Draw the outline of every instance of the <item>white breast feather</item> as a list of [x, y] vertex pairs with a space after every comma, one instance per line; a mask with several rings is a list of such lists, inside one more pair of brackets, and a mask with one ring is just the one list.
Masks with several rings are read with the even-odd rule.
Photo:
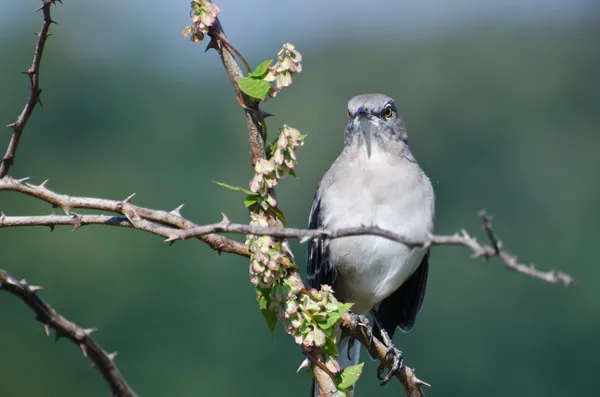
[[[334, 167], [329, 171], [336, 182], [330, 185], [322, 201], [323, 221], [328, 229], [375, 225], [413, 239], [425, 239], [433, 227], [433, 190], [429, 181], [416, 164], [390, 154], [373, 145], [371, 158], [367, 158], [365, 151], [357, 153], [345, 153], [351, 160], [342, 162], [345, 168]], [[396, 290], [418, 267], [425, 253], [423, 249], [411, 248], [393, 241], [373, 236], [358, 236], [333, 240], [330, 244], [330, 259], [332, 264], [338, 267], [345, 281], [344, 291], [338, 291], [346, 301], [359, 302], [352, 310], [356, 313], [366, 313]], [[415, 189], [420, 184], [425, 184], [425, 188]]]

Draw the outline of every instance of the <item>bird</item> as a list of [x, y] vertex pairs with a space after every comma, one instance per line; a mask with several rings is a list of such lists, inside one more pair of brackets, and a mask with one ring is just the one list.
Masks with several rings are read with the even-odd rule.
[[[399, 113], [395, 100], [383, 94], [364, 94], [353, 97], [348, 103], [343, 150], [322, 178], [315, 194], [309, 217], [309, 229], [337, 229], [373, 225], [396, 233], [414, 241], [425, 241], [433, 231], [435, 214], [435, 196], [431, 182], [412, 154], [404, 122]], [[331, 286], [338, 301], [354, 303], [351, 310], [354, 315], [373, 315], [373, 335], [382, 338], [389, 350], [394, 349], [391, 339], [398, 327], [404, 332], [410, 331], [422, 306], [428, 277], [430, 249], [420, 246], [409, 246], [377, 236], [363, 235], [333, 239], [315, 239], [308, 242], [307, 280], [310, 287], [318, 289], [325, 284]], [[347, 338], [338, 340], [338, 362], [341, 369], [359, 363], [360, 345]], [[396, 350], [394, 372], [401, 368], [401, 353]], [[311, 395], [318, 397], [319, 391], [313, 379]], [[393, 375], [390, 369], [387, 379]]]

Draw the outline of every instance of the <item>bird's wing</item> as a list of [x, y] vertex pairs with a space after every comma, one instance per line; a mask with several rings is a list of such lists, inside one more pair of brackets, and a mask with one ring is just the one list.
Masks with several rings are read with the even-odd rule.
[[376, 320], [374, 327], [374, 335], [379, 336], [380, 334], [379, 327], [385, 329], [391, 338], [398, 326], [402, 331], [407, 332], [413, 327], [418, 313], [422, 305], [425, 293], [428, 273], [429, 259], [429, 250], [428, 250], [416, 271], [391, 295], [381, 302], [378, 308], [373, 310], [373, 314]]
[[[313, 288], [319, 289], [322, 284], [332, 285], [336, 277], [336, 272], [329, 262], [329, 256], [328, 241], [320, 239], [309, 240], [308, 245], [307, 277], [309, 286]], [[309, 218], [309, 229], [318, 229], [324, 226], [321, 219], [321, 199], [319, 190], [317, 190], [312, 206]]]

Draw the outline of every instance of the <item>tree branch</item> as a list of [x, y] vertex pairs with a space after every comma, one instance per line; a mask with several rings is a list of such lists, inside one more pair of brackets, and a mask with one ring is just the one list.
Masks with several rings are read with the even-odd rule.
[[5, 271], [0, 268], [0, 289], [18, 297], [36, 314], [36, 320], [44, 324], [45, 333], [50, 337], [50, 330], [54, 328], [56, 340], [63, 337], [69, 340], [79, 347], [84, 355], [91, 360], [109, 385], [114, 395], [120, 397], [137, 397], [134, 391], [130, 388], [114, 363], [115, 353], [106, 353], [90, 335], [97, 329], [84, 329], [62, 317], [59, 313], [36, 295], [44, 287], [31, 285], [24, 280], [19, 281], [12, 277]]
[[42, 4], [38, 11], [41, 10], [43, 14], [43, 20], [40, 32], [37, 35], [37, 40], [31, 67], [23, 73], [28, 75], [30, 80], [30, 92], [29, 97], [21, 113], [14, 122], [6, 126], [13, 129], [12, 135], [5, 154], [0, 163], [0, 178], [7, 175], [14, 161], [20, 140], [24, 129], [37, 104], [40, 103], [40, 97], [41, 91], [39, 83], [39, 76], [41, 61], [46, 41], [50, 34], [48, 33], [51, 24], [56, 22], [51, 19], [50, 9], [51, 5], [55, 4], [55, 0], [42, 0]]
[[[342, 316], [341, 327], [353, 338], [360, 342], [368, 351], [370, 355], [380, 361], [382, 365], [390, 369], [393, 364], [393, 359], [387, 355], [388, 348], [380, 341], [376, 337], [370, 338], [369, 333], [372, 329], [365, 330], [364, 326], [358, 323], [356, 316], [347, 313]], [[430, 386], [429, 384], [417, 378], [414, 370], [403, 364], [400, 369], [395, 375], [403, 386], [407, 394], [407, 397], [425, 397], [421, 386]]]
[[[40, 225], [51, 226], [60, 224], [65, 225], [81, 226], [85, 224], [96, 224], [100, 223], [118, 226], [132, 227], [168, 238], [178, 229], [187, 229], [200, 226], [182, 217], [180, 212], [182, 205], [169, 212], [151, 209], [134, 205], [131, 202], [134, 194], [123, 200], [111, 200], [98, 198], [70, 196], [56, 193], [46, 188], [47, 180], [38, 185], [26, 183], [27, 178], [18, 180], [6, 176], [0, 180], [0, 190], [15, 191], [40, 199], [63, 209], [69, 220], [65, 218], [46, 218]], [[211, 233], [198, 237], [217, 252], [226, 252], [244, 256], [249, 256], [248, 248], [242, 243]], [[125, 216], [130, 224], [115, 219], [109, 220], [105, 218], [92, 218], [88, 215], [83, 216], [70, 212], [74, 208], [106, 211], [120, 214]], [[27, 221], [21, 218], [20, 223], [25, 221], [32, 225], [31, 220]], [[55, 224], [49, 221], [55, 219], [60, 222]], [[4, 217], [5, 221], [10, 217]]]
[[[135, 225], [126, 217], [99, 215], [84, 215], [72, 213], [68, 215], [24, 216], [8, 216], [0, 214], [0, 227], [37, 226], [49, 226], [72, 225], [76, 231], [81, 226], [94, 224], [127, 227], [132, 227], [165, 237], [167, 242], [197, 238], [204, 240], [209, 236], [228, 242], [216, 249], [226, 252], [231, 252], [243, 256], [249, 256], [243, 245], [215, 233], [228, 233], [262, 235], [288, 239], [292, 238], [299, 239], [303, 242], [313, 239], [326, 239], [331, 240], [346, 237], [365, 235], [378, 236], [413, 247], [425, 247], [441, 245], [454, 245], [466, 247], [472, 251], [474, 258], [481, 258], [483, 262], [493, 257], [499, 257], [508, 269], [554, 284], [561, 284], [568, 286], [574, 282], [573, 278], [567, 274], [556, 270], [541, 271], [532, 264], [528, 265], [517, 262], [516, 256], [512, 256], [502, 249], [502, 245], [493, 232], [490, 217], [482, 211], [478, 214], [483, 220], [483, 226], [490, 240], [491, 245], [481, 244], [464, 229], [452, 235], [431, 235], [425, 240], [420, 241], [412, 240], [404, 236], [376, 226], [361, 226], [332, 230], [319, 229], [315, 230], [277, 227], [262, 227], [231, 223], [226, 217], [219, 223], [201, 226], [196, 225], [179, 216], [179, 225], [184, 225], [181, 230], [138, 219]], [[117, 212], [112, 205], [96, 206], [92, 204], [110, 200], [86, 198], [89, 209], [107, 210]], [[144, 208], [143, 213], [150, 219], [161, 219], [155, 212], [165, 212]], [[69, 198], [64, 200], [71, 203], [84, 200], [82, 198]], [[239, 249], [234, 243], [241, 245], [245, 249]], [[0, 190], [3, 188], [0, 180]], [[64, 198], [69, 196], [57, 195]]]

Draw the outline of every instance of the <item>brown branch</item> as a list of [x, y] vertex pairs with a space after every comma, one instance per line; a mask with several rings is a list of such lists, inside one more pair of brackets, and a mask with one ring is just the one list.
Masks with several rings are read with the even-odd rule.
[[42, 300], [37, 294], [44, 287], [31, 285], [24, 280], [19, 281], [12, 277], [5, 271], [0, 268], [0, 289], [18, 297], [36, 314], [36, 320], [44, 324], [46, 334], [50, 336], [50, 330], [54, 328], [56, 340], [63, 337], [69, 340], [79, 347], [83, 354], [90, 359], [109, 385], [114, 395], [120, 397], [136, 397], [135, 392], [130, 388], [114, 363], [115, 353], [106, 353], [90, 335], [97, 329], [84, 329], [62, 317], [59, 313]]
[[427, 247], [441, 245], [456, 245], [468, 248], [473, 252], [473, 257], [486, 261], [490, 258], [496, 256], [500, 258], [508, 269], [554, 284], [561, 284], [568, 286], [574, 282], [573, 278], [567, 274], [556, 270], [544, 271], [538, 270], [533, 264], [527, 265], [518, 263], [516, 257], [509, 254], [503, 250], [501, 244], [492, 231], [490, 218], [485, 213], [479, 212], [484, 220], [484, 227], [488, 234], [492, 246], [481, 244], [464, 229], [453, 235], [429, 235], [427, 239], [420, 241], [410, 239], [405, 236], [381, 228], [377, 226], [361, 226], [332, 230], [312, 230], [276, 227], [260, 227], [230, 223], [226, 216], [220, 223], [192, 228], [174, 233], [167, 241], [201, 236], [207, 233], [235, 233], [259, 235], [266, 235], [282, 238], [297, 238], [303, 242], [313, 239], [326, 239], [331, 240], [346, 237], [364, 235], [372, 235], [381, 237], [413, 247]]
[[14, 161], [22, 133], [37, 104], [40, 103], [40, 97], [41, 91], [39, 83], [39, 74], [41, 61], [46, 41], [50, 34], [48, 33], [51, 24], [56, 22], [51, 19], [50, 9], [51, 5], [55, 4], [55, 0], [42, 0], [42, 6], [37, 10], [42, 10], [43, 16], [43, 20], [40, 32], [38, 33], [34, 55], [31, 67], [23, 73], [28, 75], [30, 80], [30, 90], [29, 97], [21, 113], [14, 122], [6, 126], [13, 129], [12, 135], [5, 154], [0, 163], [0, 178], [7, 175]]
[[[0, 180], [0, 190], [15, 191], [40, 199], [63, 209], [71, 221], [60, 219], [60, 224], [83, 225], [87, 219], [91, 220], [86, 224], [97, 224], [102, 218], [84, 218], [80, 215], [70, 212], [74, 208], [106, 211], [120, 214], [125, 216], [133, 227], [155, 234], [169, 238], [178, 229], [188, 229], [200, 226], [182, 217], [180, 212], [181, 206], [169, 212], [151, 209], [134, 205], [131, 202], [133, 195], [123, 200], [111, 200], [98, 198], [70, 196], [56, 193], [46, 188], [47, 180], [39, 185], [28, 184], [25, 179], [17, 180], [7, 176]], [[226, 252], [248, 257], [249, 253], [246, 246], [239, 242], [211, 233], [198, 237], [217, 252]], [[107, 223], [114, 226], [128, 226], [114, 220]], [[52, 223], [40, 223], [40, 225], [52, 226]]]
[[[555, 270], [541, 271], [532, 264], [528, 265], [518, 263], [516, 257], [509, 254], [502, 249], [501, 243], [495, 236], [491, 228], [491, 222], [489, 216], [480, 214], [484, 220], [484, 226], [491, 240], [491, 245], [480, 244], [477, 239], [469, 235], [464, 229], [453, 235], [430, 235], [427, 240], [416, 241], [377, 226], [362, 226], [331, 230], [320, 229], [314, 230], [277, 227], [262, 227], [231, 223], [226, 217], [219, 223], [201, 226], [197, 225], [181, 229], [167, 227], [141, 219], [136, 220], [135, 227], [128, 218], [102, 215], [83, 215], [72, 213], [64, 216], [55, 215], [10, 217], [3, 214], [0, 215], [0, 227], [35, 226], [50, 226], [71, 225], [75, 230], [81, 226], [96, 224], [113, 226], [132, 227], [165, 237], [168, 242], [193, 238], [204, 239], [208, 236], [215, 236], [228, 241], [229, 245], [219, 248], [214, 248], [226, 252], [231, 252], [231, 241], [215, 233], [227, 233], [265, 235], [281, 238], [294, 238], [299, 239], [303, 242], [313, 239], [326, 239], [331, 240], [351, 236], [370, 235], [382, 237], [396, 242], [415, 247], [419, 246], [426, 247], [440, 245], [456, 245], [468, 248], [473, 252], [473, 257], [480, 258], [485, 261], [495, 256], [499, 257], [508, 269], [554, 284], [561, 284], [568, 286], [574, 282], [573, 278], [568, 274]], [[245, 245], [235, 242], [244, 248], [239, 250], [236, 244], [234, 253], [243, 256], [248, 256]], [[159, 211], [145, 209], [145, 214], [152, 214]], [[101, 210], [106, 208], [89, 206], [85, 208]], [[151, 215], [151, 218], [158, 219], [157, 215]], [[0, 179], [0, 191], [2, 186]]]
[[258, 108], [258, 102], [244, 94], [239, 87], [238, 81], [243, 75], [243, 73], [230, 49], [232, 47], [227, 40], [220, 23], [218, 17], [208, 33], [211, 39], [208, 48], [214, 48], [218, 53], [235, 90], [238, 102], [244, 108], [251, 149], [251, 163], [254, 165], [258, 159], [265, 157], [265, 147], [262, 126], [256, 114], [261, 114]]
[[[341, 326], [345, 332], [365, 346], [371, 356], [379, 360], [388, 369], [392, 367], [394, 361], [387, 354], [388, 348], [374, 336], [371, 342], [367, 332], [364, 332], [364, 326], [358, 323], [357, 318], [347, 313], [342, 316]], [[407, 397], [425, 397], [421, 386], [431, 386], [416, 377], [414, 369], [408, 367], [404, 364], [395, 375], [399, 380], [407, 393]]]

